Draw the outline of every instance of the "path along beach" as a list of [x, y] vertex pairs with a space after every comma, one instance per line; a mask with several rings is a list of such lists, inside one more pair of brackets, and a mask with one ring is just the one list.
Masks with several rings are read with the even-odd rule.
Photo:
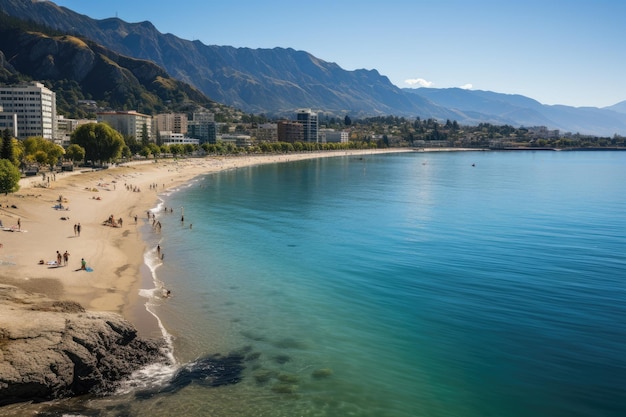
[[[147, 217], [147, 211], [156, 206], [158, 193], [182, 184], [200, 175], [259, 164], [276, 163], [312, 158], [392, 152], [411, 151], [407, 149], [363, 150], [280, 155], [212, 157], [172, 160], [146, 161], [94, 171], [87, 170], [56, 174], [49, 182], [40, 176], [21, 179], [19, 192], [0, 197], [0, 219], [4, 228], [0, 232], [0, 283], [13, 285], [31, 292], [44, 294], [52, 299], [76, 301], [88, 310], [117, 312], [128, 319], [146, 336], [158, 336], [156, 322], [143, 308], [143, 300], [138, 295], [142, 280], [141, 273], [146, 245], [140, 233], [140, 227]], [[57, 250], [60, 254], [69, 253], [67, 266], [55, 267], [51, 263], [57, 259]], [[112, 215], [114, 219], [122, 219], [122, 227], [112, 227], [106, 224]], [[87, 270], [81, 269], [81, 259], [85, 259]], [[80, 224], [80, 234], [74, 227]]]

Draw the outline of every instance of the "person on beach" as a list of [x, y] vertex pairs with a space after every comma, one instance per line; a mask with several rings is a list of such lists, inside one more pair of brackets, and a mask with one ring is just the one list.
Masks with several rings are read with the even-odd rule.
[[74, 236], [78, 235], [77, 234], [77, 224], [74, 224]]
[[61, 253], [57, 250], [56, 252], [57, 256], [57, 265], [62, 265], [62, 257]]
[[80, 270], [86, 270], [86, 262], [83, 257], [82, 259], [81, 257], [81, 266]]
[[157, 254], [160, 259], [161, 256], [161, 249], [160, 245], [157, 245]]
[[21, 218], [18, 218], [17, 222], [18, 230], [21, 230]]
[[63, 259], [64, 265], [67, 265], [69, 258], [69, 254], [67, 250], [66, 250], [63, 255]]
[[77, 225], [77, 236], [81, 237], [80, 236], [81, 230], [81, 225], [79, 222]]

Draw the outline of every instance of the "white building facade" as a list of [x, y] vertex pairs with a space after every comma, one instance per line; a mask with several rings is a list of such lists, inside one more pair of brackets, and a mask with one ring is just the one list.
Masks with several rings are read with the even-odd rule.
[[181, 133], [177, 133], [169, 131], [164, 131], [159, 133], [163, 144], [163, 145], [182, 144], [186, 144], [199, 145], [200, 141], [198, 139], [187, 137]]
[[12, 86], [0, 86], [0, 105], [2, 109], [0, 115], [0, 123], [6, 125], [2, 128], [12, 129], [14, 136], [20, 139], [39, 136], [52, 141], [55, 137], [56, 131], [56, 94], [37, 81], [31, 83]]
[[349, 131], [337, 131], [333, 129], [320, 129], [319, 134], [319, 138], [321, 143], [349, 143]]

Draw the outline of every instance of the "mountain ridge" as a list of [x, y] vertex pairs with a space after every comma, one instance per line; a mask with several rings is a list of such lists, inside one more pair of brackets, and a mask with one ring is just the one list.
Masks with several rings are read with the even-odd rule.
[[0, 9], [13, 16], [32, 20], [59, 30], [79, 34], [121, 54], [151, 61], [164, 68], [172, 77], [193, 85], [213, 100], [253, 113], [281, 116], [291, 115], [295, 109], [304, 107], [335, 115], [370, 116], [385, 115], [456, 120], [463, 124], [476, 124], [482, 122], [493, 122], [521, 126], [546, 126], [550, 129], [600, 135], [626, 134], [626, 113], [619, 104], [602, 109], [544, 105], [528, 97], [525, 105], [520, 105], [521, 96], [492, 93], [499, 96], [486, 96], [479, 90], [466, 90], [466, 104], [448, 102], [449, 88], [437, 96], [427, 89], [400, 89], [376, 70], [344, 70], [335, 63], [327, 62], [308, 53], [290, 48], [256, 49], [227, 46], [206, 45], [199, 41], [184, 40], [172, 34], [161, 34], [151, 22], [128, 23], [118, 18], [95, 20], [50, 2], [34, 2], [30, 0], [0, 0]]
[[85, 118], [85, 114], [71, 114], [71, 109], [78, 109], [80, 100], [94, 100], [115, 109], [136, 110], [143, 112], [162, 111], [168, 108], [179, 106], [187, 106], [191, 103], [200, 106], [212, 107], [218, 104], [213, 102], [196, 89], [170, 77], [167, 72], [150, 61], [137, 59], [121, 55], [89, 40], [85, 40], [69, 35], [60, 35], [38, 31], [34, 28], [25, 29], [15, 22], [9, 21], [6, 17], [0, 16], [0, 80], [10, 84], [22, 82], [32, 79], [44, 82], [57, 93], [57, 107], [61, 114]]

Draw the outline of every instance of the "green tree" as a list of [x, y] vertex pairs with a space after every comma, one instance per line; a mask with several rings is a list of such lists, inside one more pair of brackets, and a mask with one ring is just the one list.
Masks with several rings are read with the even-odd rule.
[[19, 182], [21, 175], [19, 170], [10, 160], [6, 159], [0, 159], [0, 192], [7, 194], [15, 192], [19, 190]]
[[145, 122], [142, 126], [141, 139], [141, 143], [142, 147], [148, 146], [150, 142], [150, 138], [149, 138], [147, 129], [147, 125]]
[[116, 160], [121, 156], [122, 150], [125, 144], [122, 135], [105, 123], [89, 123], [80, 126], [74, 131], [71, 137], [71, 143], [79, 145], [85, 149], [85, 159], [89, 161], [108, 162]]
[[71, 144], [66, 150], [65, 154], [67, 158], [74, 162], [82, 161], [84, 159], [85, 155], [85, 149], [80, 146], [76, 144]]
[[187, 143], [188, 144], [184, 144], [184, 150], [185, 154], [192, 154], [195, 150], [195, 148], [193, 144]]
[[29, 137], [23, 141], [24, 151], [24, 159], [27, 161], [35, 161], [42, 165], [46, 164], [53, 168], [65, 152], [62, 147], [42, 137]]
[[154, 143], [149, 143], [147, 147], [149, 148], [151, 154], [156, 158], [161, 154], [161, 148]]
[[3, 130], [2, 137], [2, 145], [0, 151], [0, 159], [6, 159], [10, 161], [15, 164], [16, 159], [13, 144], [13, 139], [10, 131], [8, 128]]

